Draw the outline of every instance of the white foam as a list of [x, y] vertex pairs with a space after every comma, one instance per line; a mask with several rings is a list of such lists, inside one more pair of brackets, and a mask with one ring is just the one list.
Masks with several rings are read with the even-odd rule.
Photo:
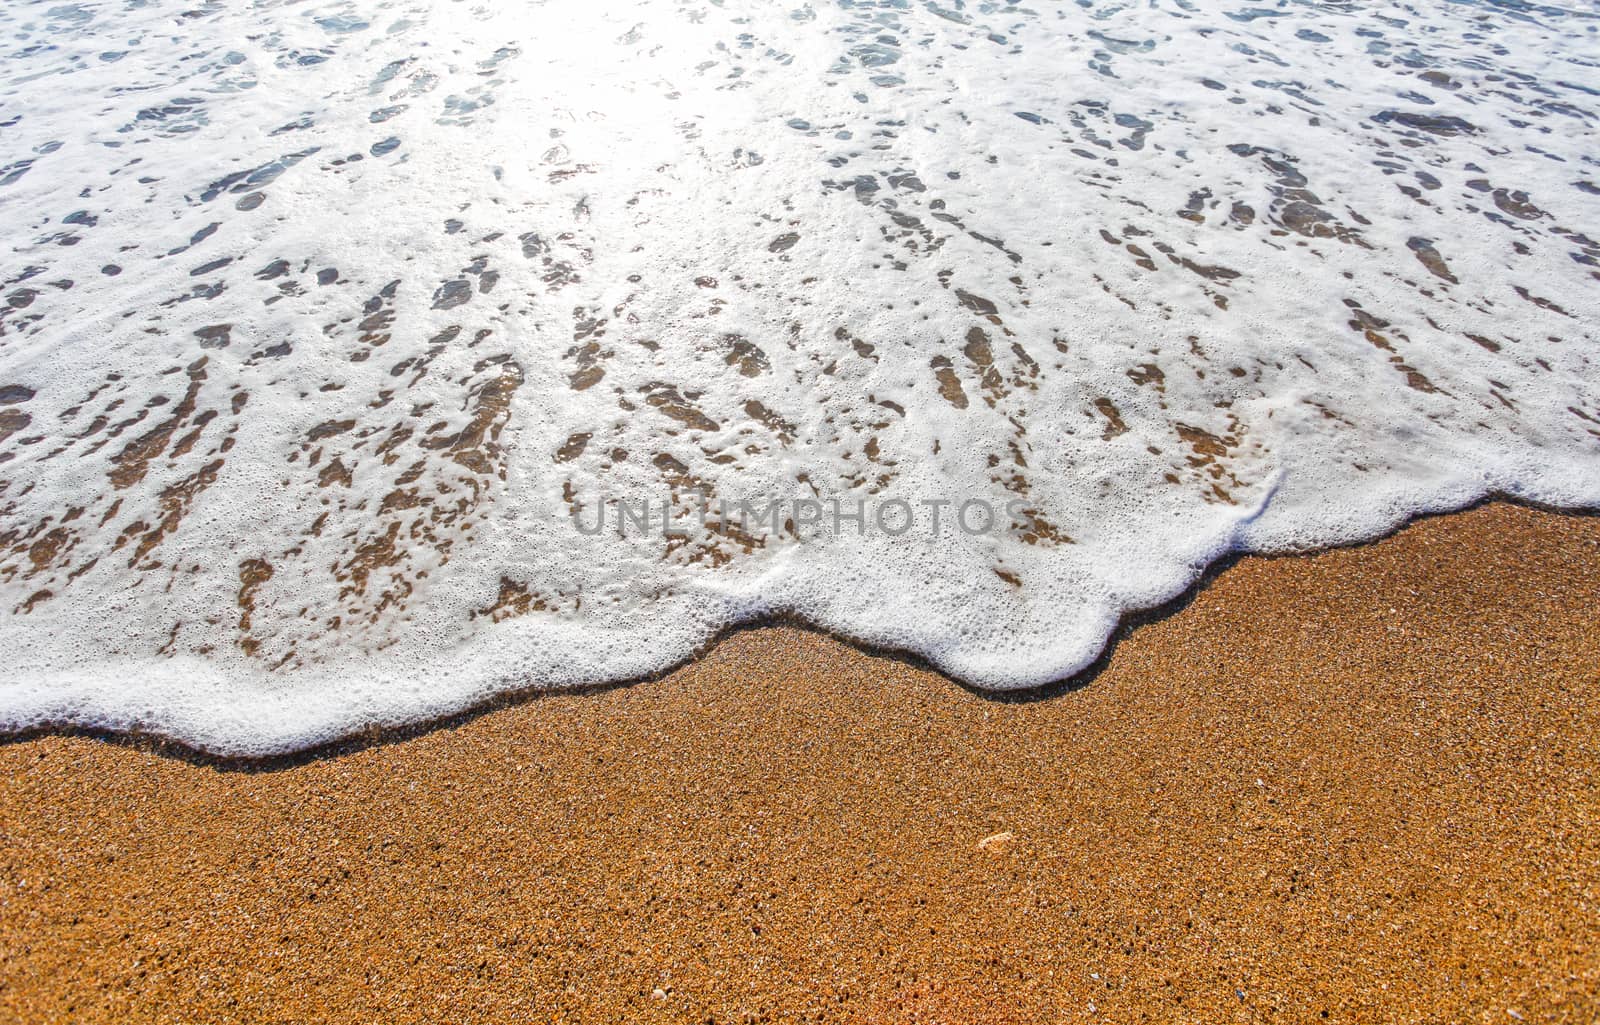
[[[60, 4], [0, 8], [7, 48], [0, 70], [0, 435], [0, 729], [56, 724], [152, 730], [222, 754], [273, 754], [454, 711], [507, 690], [636, 678], [678, 662], [729, 623], [789, 613], [868, 643], [910, 650], [977, 686], [1025, 687], [1072, 675], [1092, 662], [1122, 614], [1169, 600], [1226, 552], [1296, 550], [1359, 540], [1497, 491], [1559, 506], [1600, 506], [1600, 409], [1595, 282], [1600, 273], [1596, 18], [1557, 7], [1351, 8], [1347, 5], [884, 3], [448, 2]], [[756, 546], [686, 519], [687, 539], [582, 534], [569, 517], [601, 501], [704, 491], [719, 498], [1026, 500], [1037, 521], [1030, 533], [775, 536]]]

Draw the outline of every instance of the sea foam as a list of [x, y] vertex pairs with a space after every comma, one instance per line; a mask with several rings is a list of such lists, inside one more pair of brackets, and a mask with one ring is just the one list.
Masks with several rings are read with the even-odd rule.
[[[1586, 9], [1540, 4], [817, 2], [85, 2], [7, 2], [0, 81], [0, 730], [55, 724], [155, 731], [222, 754], [265, 755], [448, 713], [505, 691], [640, 677], [678, 662], [731, 623], [787, 614], [871, 644], [909, 651], [982, 688], [1022, 688], [1073, 675], [1094, 661], [1121, 615], [1171, 599], [1224, 553], [1290, 551], [1355, 541], [1495, 492], [1567, 507], [1599, 506], [1600, 24]], [[760, 531], [720, 516], [720, 501], [1012, 502], [1005, 529]], [[608, 502], [668, 497], [680, 515], [675, 533], [577, 530]]]

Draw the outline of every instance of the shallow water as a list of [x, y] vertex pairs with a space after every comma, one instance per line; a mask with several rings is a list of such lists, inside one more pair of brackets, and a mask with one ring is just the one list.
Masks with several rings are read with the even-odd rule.
[[[1346, 543], [1496, 490], [1563, 506], [1600, 506], [1600, 165], [1600, 22], [1585, 7], [1535, 4], [1147, 3], [411, 2], [6, 4], [0, 77], [0, 725], [57, 722], [157, 730], [221, 752], [281, 752], [357, 729], [438, 715], [505, 689], [636, 677], [680, 660], [725, 624], [780, 612], [923, 657], [979, 686], [1024, 687], [1069, 675], [1093, 661], [1121, 614], [1171, 598], [1219, 555]], [[617, 529], [624, 504], [671, 507], [674, 531]], [[782, 502], [775, 522], [739, 516], [738, 502]]]

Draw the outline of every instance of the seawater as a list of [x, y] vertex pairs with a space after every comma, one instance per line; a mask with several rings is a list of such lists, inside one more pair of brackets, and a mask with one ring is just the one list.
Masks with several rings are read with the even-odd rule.
[[[1600, 22], [1588, 4], [1260, 2], [614, 2], [13, 2], [0, 20], [0, 729], [56, 724], [156, 731], [222, 754], [270, 754], [447, 713], [506, 690], [638, 677], [680, 661], [726, 625], [779, 613], [921, 657], [982, 688], [1021, 688], [1073, 675], [1094, 660], [1121, 616], [1174, 597], [1223, 554], [1299, 550], [1359, 540], [1496, 492], [1571, 508], [1600, 505], [1600, 138]], [[950, 516], [902, 531], [734, 521], [725, 503], [874, 508], [982, 501], [1004, 520], [974, 533]], [[580, 530], [609, 504], [647, 499], [672, 530]]]

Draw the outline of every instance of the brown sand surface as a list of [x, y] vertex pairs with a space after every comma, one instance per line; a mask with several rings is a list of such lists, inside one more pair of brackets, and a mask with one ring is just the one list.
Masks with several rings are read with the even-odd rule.
[[1235, 1022], [1596, 1022], [1600, 1013], [1600, 521], [1496, 504], [1419, 524], [1379, 544], [1307, 557], [1240, 561], [1173, 615], [1132, 631], [1088, 686], [1033, 702], [997, 703], [923, 669], [788, 627], [741, 631], [667, 679], [595, 693], [538, 698], [425, 734], [262, 772], [227, 771], [132, 745], [57, 735], [0, 745], [0, 1020], [22, 1022]]

